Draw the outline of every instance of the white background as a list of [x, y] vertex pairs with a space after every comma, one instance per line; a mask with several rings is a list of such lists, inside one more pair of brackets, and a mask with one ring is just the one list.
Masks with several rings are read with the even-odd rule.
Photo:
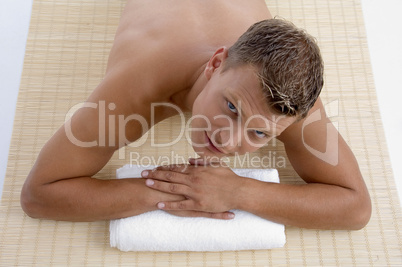
[[[402, 83], [402, 17], [400, 13], [402, 6], [402, 0], [361, 0], [362, 2], [370, 53], [378, 99], [387, 142], [400, 199], [402, 203], [402, 143], [399, 137], [402, 136], [402, 109]], [[8, 156], [16, 104], [24, 57], [26, 40], [28, 31], [32, 4], [32, 0], [0, 0], [0, 7], [0, 197], [2, 191]]]

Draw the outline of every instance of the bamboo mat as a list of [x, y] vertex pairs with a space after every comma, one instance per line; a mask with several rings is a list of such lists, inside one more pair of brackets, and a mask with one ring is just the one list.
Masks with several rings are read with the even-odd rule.
[[[267, 266], [271, 265], [348, 266], [385, 266], [402, 265], [401, 212], [393, 179], [376, 98], [359, 0], [285, 0], [269, 1], [268, 5], [273, 15], [279, 15], [306, 29], [319, 40], [325, 63], [325, 87], [322, 94], [323, 101], [334, 122], [356, 155], [372, 197], [373, 213], [370, 223], [362, 231], [321, 231], [286, 227], [287, 243], [284, 248], [274, 250], [192, 253], [123, 253], [109, 247], [108, 222], [76, 223], [32, 219], [24, 215], [19, 203], [19, 196], [22, 185], [42, 146], [64, 121], [67, 111], [76, 104], [82, 102], [102, 79], [108, 54], [123, 6], [125, 1], [70, 0], [66, 1], [34, 0], [32, 17], [18, 102], [8, 165], [0, 211], [0, 266], [96, 265], [113, 266], [119, 265], [142, 266]], [[128, 162], [130, 152], [136, 151], [146, 155], [157, 155], [177, 161], [176, 155], [184, 159], [194, 154], [187, 142], [181, 140], [176, 146], [165, 148], [153, 148], [146, 142], [140, 149], [126, 148], [117, 153], [96, 177], [101, 178], [115, 177], [115, 169]], [[268, 148], [264, 148], [255, 156], [271, 155], [278, 160], [285, 158], [285, 168], [279, 168], [282, 183], [301, 183], [287, 161], [281, 143], [272, 142]], [[156, 143], [171, 140], [177, 136], [178, 119], [174, 118], [158, 126]], [[277, 167], [278, 162], [271, 162], [272, 167]]]

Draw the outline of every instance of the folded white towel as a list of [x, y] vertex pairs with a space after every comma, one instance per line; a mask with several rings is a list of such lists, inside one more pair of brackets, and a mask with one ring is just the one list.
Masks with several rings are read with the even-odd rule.
[[[124, 251], [213, 251], [269, 249], [283, 247], [286, 241], [284, 230], [284, 226], [261, 218], [245, 211], [233, 210], [235, 214], [235, 218], [231, 220], [224, 220], [204, 218], [196, 218], [180, 217], [172, 215], [164, 211], [156, 210], [136, 216], [110, 221], [110, 245]], [[234, 169], [233, 171], [240, 176], [252, 178], [262, 181], [279, 183], [278, 171], [274, 169]], [[117, 170], [117, 178], [128, 178], [141, 177], [141, 171], [145, 169], [152, 169], [154, 166], [143, 167], [131, 165], [127, 165]]]

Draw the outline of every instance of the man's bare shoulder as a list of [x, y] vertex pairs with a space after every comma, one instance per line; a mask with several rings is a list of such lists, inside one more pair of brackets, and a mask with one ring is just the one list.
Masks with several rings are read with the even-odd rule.
[[354, 155], [345, 141], [327, 116], [321, 99], [319, 98], [314, 106], [310, 111], [307, 117], [295, 123], [284, 131], [278, 138], [284, 143], [287, 155], [293, 167], [302, 179], [308, 182], [312, 182], [330, 184], [337, 184], [348, 187], [362, 182], [360, 172]]

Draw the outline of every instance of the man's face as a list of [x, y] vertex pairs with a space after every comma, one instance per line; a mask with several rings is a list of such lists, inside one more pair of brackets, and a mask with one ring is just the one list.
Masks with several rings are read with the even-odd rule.
[[270, 140], [276, 136], [280, 135], [285, 129], [293, 123], [296, 119], [275, 113], [269, 108], [262, 91], [259, 79], [256, 74], [256, 69], [249, 66], [240, 66], [242, 67], [232, 68], [221, 74], [221, 68], [216, 69], [210, 78], [206, 86], [196, 99], [192, 108], [191, 136], [192, 144], [195, 151], [201, 156], [216, 156], [220, 157], [227, 156], [240, 155], [254, 151], [266, 144]]

